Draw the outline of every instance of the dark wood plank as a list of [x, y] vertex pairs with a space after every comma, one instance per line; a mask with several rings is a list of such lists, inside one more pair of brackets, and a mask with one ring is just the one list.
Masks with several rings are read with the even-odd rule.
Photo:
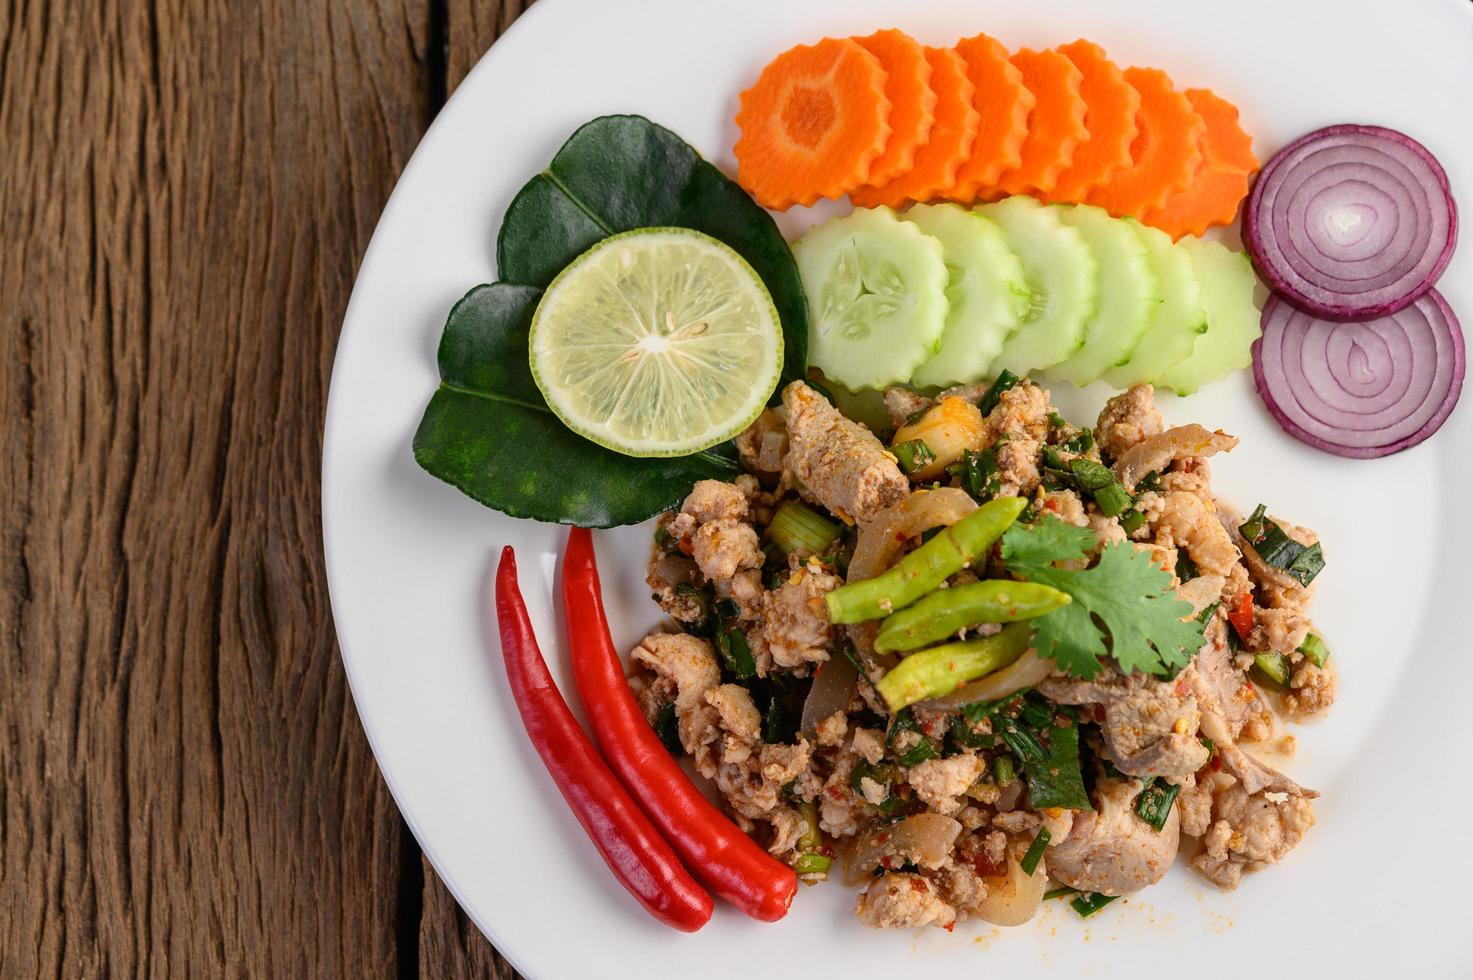
[[[510, 980], [520, 976], [497, 952], [468, 919], [426, 859], [423, 864], [424, 885], [422, 918], [420, 928], [420, 977], [424, 980]], [[505, 0], [489, 3], [478, 0], [448, 0], [446, 32], [448, 40], [447, 67], [447, 92], [452, 92], [488, 48], [531, 3], [526, 0]]]
[[6, 977], [205, 976], [382, 977], [415, 970], [417, 916], [400, 932], [402, 826], [372, 762], [337, 659], [321, 560], [318, 491], [321, 425], [336, 333], [357, 265], [380, 208], [433, 110], [430, 0], [264, 0], [248, 3], [195, 0], [0, 0], [0, 518], [0, 974]]

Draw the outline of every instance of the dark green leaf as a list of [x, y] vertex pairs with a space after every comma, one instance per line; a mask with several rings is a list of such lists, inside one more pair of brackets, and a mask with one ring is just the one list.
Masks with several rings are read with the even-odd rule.
[[656, 732], [668, 750], [674, 753], [679, 753], [683, 750], [678, 734], [677, 719], [674, 702], [668, 702], [661, 707], [657, 715], [654, 727]]
[[1265, 516], [1265, 506], [1260, 504], [1247, 521], [1240, 525], [1239, 531], [1253, 546], [1265, 563], [1283, 571], [1307, 587], [1324, 568], [1325, 562], [1318, 542], [1306, 547], [1293, 539], [1275, 522]]
[[634, 458], [602, 448], [568, 430], [547, 407], [532, 378], [527, 353], [528, 329], [540, 290], [500, 283], [473, 288], [451, 311], [438, 349], [442, 382], [425, 411], [413, 441], [415, 458], [424, 469], [485, 505], [514, 517], [595, 527], [637, 523], [675, 505], [699, 479], [728, 479], [741, 470], [733, 447], [728, 443], [695, 455], [663, 459]]
[[725, 669], [737, 680], [747, 680], [756, 675], [756, 668], [746, 636], [739, 626], [719, 628], [716, 633], [716, 645]]
[[636, 115], [613, 115], [596, 118], [574, 132], [544, 171], [525, 184], [509, 205], [497, 242], [497, 265], [503, 280], [544, 287], [577, 256], [608, 236], [640, 227], [673, 226], [696, 229], [726, 243], [744, 257], [766, 284], [785, 329], [783, 381], [806, 377], [808, 329], [806, 300], [796, 264], [772, 217], [735, 184], [673, 132]]

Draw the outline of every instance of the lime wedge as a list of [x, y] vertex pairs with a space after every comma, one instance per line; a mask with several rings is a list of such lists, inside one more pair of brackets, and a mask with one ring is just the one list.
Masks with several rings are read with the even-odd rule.
[[780, 378], [783, 341], [778, 315], [763, 282], [743, 258], [723, 242], [684, 228], [643, 228], [606, 238], [579, 257], [553, 280], [536, 309], [530, 331], [530, 369], [549, 406], [569, 428], [588, 439], [622, 454], [642, 457], [687, 455], [713, 446], [738, 434], [759, 415]]

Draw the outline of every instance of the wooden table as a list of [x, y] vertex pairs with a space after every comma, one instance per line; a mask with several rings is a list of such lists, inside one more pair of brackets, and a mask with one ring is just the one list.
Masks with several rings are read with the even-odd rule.
[[382, 782], [348, 693], [328, 606], [320, 535], [319, 472], [324, 411], [335, 343], [357, 266], [384, 202], [425, 128], [474, 61], [526, 6], [516, 0], [7, 0], [0, 16], [0, 686], [0, 977], [513, 977], [513, 972], [473, 927], [423, 859]]

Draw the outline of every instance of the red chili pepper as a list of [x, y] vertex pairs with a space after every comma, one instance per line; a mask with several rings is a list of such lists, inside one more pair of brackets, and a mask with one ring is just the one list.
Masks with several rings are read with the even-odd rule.
[[1228, 613], [1228, 619], [1240, 638], [1246, 642], [1254, 627], [1254, 618], [1252, 596], [1250, 592], [1244, 592], [1237, 597]]
[[503, 548], [495, 586], [497, 617], [508, 681], [529, 738], [565, 799], [604, 860], [620, 882], [656, 919], [688, 933], [699, 929], [712, 917], [713, 899], [687, 872], [672, 849], [614, 776], [574, 718], [560, 694], [542, 657], [517, 583], [517, 571], [514, 552], [510, 546]]
[[757, 919], [774, 922], [787, 914], [797, 888], [795, 871], [773, 857], [735, 825], [698, 790], [666, 749], [641, 711], [628, 683], [607, 626], [591, 535], [587, 529], [572, 529], [564, 556], [562, 588], [576, 684], [595, 736], [611, 766], [697, 877], [715, 893]]

